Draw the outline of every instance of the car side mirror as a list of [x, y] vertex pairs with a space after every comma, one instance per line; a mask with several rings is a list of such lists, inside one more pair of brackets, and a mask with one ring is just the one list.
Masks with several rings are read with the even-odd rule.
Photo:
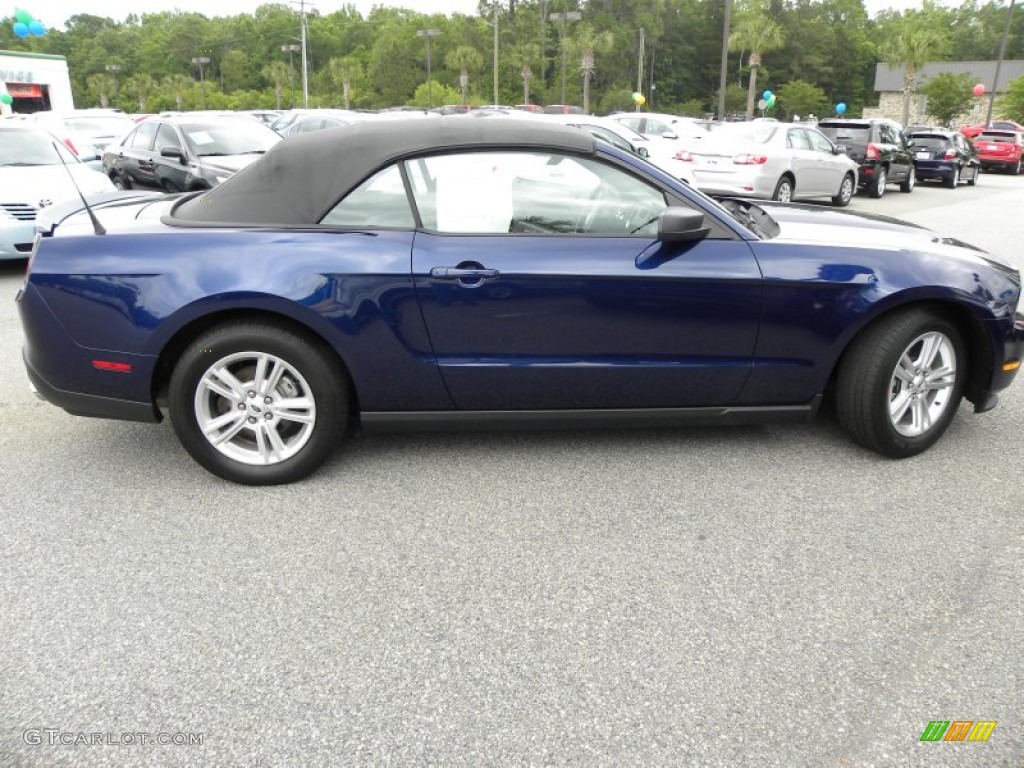
[[159, 153], [161, 157], [177, 158], [180, 163], [184, 165], [187, 162], [183, 151], [178, 148], [170, 146], [165, 146], [160, 148], [160, 152]]
[[835, 145], [834, 148], [833, 153], [837, 155], [840, 154], [846, 154], [848, 148], [844, 145]]
[[671, 140], [675, 140], [679, 139], [679, 135], [674, 132], [669, 131], [661, 134], [662, 138]]
[[637, 147], [637, 153], [640, 157], [645, 158], [649, 158], [649, 152], [647, 148], [643, 146]]
[[658, 229], [658, 238], [661, 242], [670, 243], [676, 243], [691, 242], [703, 239], [710, 233], [710, 227], [705, 226], [705, 217], [703, 213], [682, 207], [669, 207], [660, 215]]

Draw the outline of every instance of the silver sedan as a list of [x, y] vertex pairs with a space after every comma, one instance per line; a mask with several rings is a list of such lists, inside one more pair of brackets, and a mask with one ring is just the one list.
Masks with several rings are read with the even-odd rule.
[[680, 159], [690, 160], [697, 187], [707, 194], [736, 196], [778, 200], [784, 202], [805, 198], [829, 197], [836, 206], [848, 206], [857, 188], [857, 164], [823, 134], [811, 126], [755, 121], [722, 125], [701, 142], [699, 147], [680, 153]]

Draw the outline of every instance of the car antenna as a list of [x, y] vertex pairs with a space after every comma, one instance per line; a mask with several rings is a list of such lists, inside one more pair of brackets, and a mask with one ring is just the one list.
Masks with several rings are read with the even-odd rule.
[[100, 235], [105, 235], [106, 231], [95, 215], [93, 211], [77, 184], [72, 174], [58, 148], [56, 142], [51, 142], [61, 163], [64, 167], [70, 178], [72, 183], [84, 205], [93, 225], [95, 234]]

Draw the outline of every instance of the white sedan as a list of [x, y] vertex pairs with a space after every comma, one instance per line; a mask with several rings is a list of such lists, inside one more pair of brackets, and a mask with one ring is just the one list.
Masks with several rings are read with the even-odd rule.
[[697, 187], [707, 194], [767, 199], [788, 202], [798, 199], [828, 197], [836, 207], [849, 205], [857, 187], [858, 165], [818, 130], [807, 125], [765, 122], [725, 123], [706, 137], [698, 148], [680, 153], [680, 159], [690, 162]]
[[115, 191], [113, 185], [106, 176], [86, 166], [53, 135], [24, 122], [6, 121], [0, 125], [0, 260], [28, 258], [34, 237], [37, 212], [51, 205], [78, 198], [76, 187], [86, 196]]

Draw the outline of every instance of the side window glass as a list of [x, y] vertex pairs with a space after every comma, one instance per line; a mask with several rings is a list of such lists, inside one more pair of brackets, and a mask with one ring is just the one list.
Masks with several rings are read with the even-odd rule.
[[792, 149], [809, 150], [811, 147], [805, 131], [801, 129], [790, 129], [787, 134], [787, 147]]
[[484, 152], [427, 157], [407, 163], [415, 200], [425, 227], [444, 233], [505, 234], [527, 234], [656, 235], [659, 216], [667, 206], [661, 191], [615, 167], [586, 158], [541, 152]]
[[832, 155], [832, 145], [826, 137], [818, 132], [813, 130], [807, 130], [806, 134], [810, 142], [812, 148], [816, 151]]
[[324, 124], [324, 120], [321, 118], [304, 121], [298, 125], [296, 132], [300, 133], [313, 132], [323, 128]]
[[668, 124], [648, 118], [646, 121], [646, 134], [654, 136], [661, 136], [667, 132], [672, 132], [672, 128]]
[[132, 146], [137, 149], [146, 150], [150, 149], [155, 135], [157, 131], [157, 124], [150, 122], [143, 122], [138, 128], [135, 133], [135, 137]]
[[156, 148], [158, 152], [165, 147], [168, 147], [183, 150], [182, 145], [177, 133], [174, 128], [167, 124], [161, 124], [157, 133]]
[[640, 133], [641, 125], [641, 118], [636, 117], [621, 118], [619, 122], [636, 131]]
[[371, 177], [350, 193], [322, 218], [321, 224], [342, 227], [365, 228], [415, 228], [415, 223], [398, 166], [390, 166]]

